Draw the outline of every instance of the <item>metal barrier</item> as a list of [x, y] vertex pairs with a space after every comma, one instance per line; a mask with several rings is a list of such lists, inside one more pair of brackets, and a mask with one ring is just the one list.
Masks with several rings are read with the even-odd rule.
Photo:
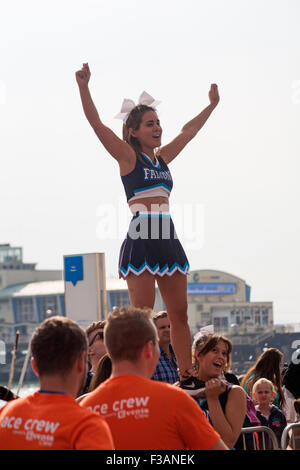
[[[292, 447], [292, 449], [297, 450], [295, 449], [299, 450], [300, 448], [300, 423], [292, 423], [288, 425], [287, 425], [284, 430], [282, 434], [281, 441], [281, 447], [284, 451], [288, 447], [289, 441], [289, 439], [291, 439]], [[295, 437], [295, 436], [292, 429], [299, 428], [299, 435]], [[288, 432], [290, 431], [292, 430], [291, 436]]]
[[[243, 450], [250, 450], [247, 446], [245, 435], [248, 434], [252, 434], [252, 442], [253, 448], [251, 445], [251, 450], [262, 450], [266, 450], [266, 443], [265, 434], [267, 434], [270, 441], [272, 445], [272, 450], [279, 450], [278, 442], [275, 433], [269, 428], [265, 426], [257, 426], [253, 427], [241, 428], [241, 434], [243, 445]], [[261, 434], [261, 438], [259, 438], [259, 434]], [[257, 435], [257, 440], [256, 438]], [[258, 443], [259, 440], [259, 445]]]

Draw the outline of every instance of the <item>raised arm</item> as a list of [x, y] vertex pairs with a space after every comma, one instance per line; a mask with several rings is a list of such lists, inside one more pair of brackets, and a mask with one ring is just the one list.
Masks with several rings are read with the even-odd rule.
[[184, 125], [179, 135], [172, 141], [168, 144], [164, 146], [160, 149], [160, 156], [164, 159], [166, 163], [170, 163], [183, 149], [197, 134], [203, 126], [217, 105], [219, 101], [219, 97], [218, 88], [216, 84], [212, 84], [209, 93], [209, 97], [210, 103], [203, 111], [190, 121]]
[[98, 112], [93, 102], [88, 85], [91, 74], [88, 64], [84, 62], [82, 69], [76, 72], [76, 80], [79, 87], [80, 95], [83, 108], [86, 117], [101, 142], [108, 152], [118, 161], [120, 165], [129, 164], [134, 160], [135, 156], [133, 149], [125, 142], [116, 135], [111, 129], [104, 125], [100, 119]]

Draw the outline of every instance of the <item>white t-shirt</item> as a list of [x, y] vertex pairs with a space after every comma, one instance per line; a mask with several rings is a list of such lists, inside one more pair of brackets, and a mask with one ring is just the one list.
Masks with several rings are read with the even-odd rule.
[[282, 410], [285, 415], [288, 424], [289, 423], [294, 423], [297, 419], [296, 410], [295, 412], [293, 401], [294, 403], [295, 398], [291, 392], [284, 386], [283, 385], [283, 389], [285, 400], [285, 404]]

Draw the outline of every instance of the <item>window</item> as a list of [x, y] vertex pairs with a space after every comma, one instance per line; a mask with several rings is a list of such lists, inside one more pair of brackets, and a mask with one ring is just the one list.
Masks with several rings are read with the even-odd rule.
[[48, 295], [50, 296], [43, 296], [39, 297], [39, 302], [41, 319], [42, 321], [50, 316], [57, 315], [59, 314], [59, 311], [57, 297], [53, 295]]
[[215, 317], [214, 320], [214, 331], [217, 332], [224, 332], [228, 331], [228, 317]]
[[255, 313], [254, 319], [254, 323], [258, 325], [262, 324], [261, 323], [261, 318], [260, 313]]
[[112, 310], [114, 306], [120, 307], [122, 306], [129, 305], [130, 303], [128, 292], [127, 290], [123, 291], [119, 291], [111, 292], [109, 294], [109, 301], [110, 303], [109, 308], [110, 312]]
[[268, 309], [266, 308], [262, 308], [262, 324], [265, 325], [269, 325], [269, 318]]
[[16, 311], [17, 323], [27, 322], [31, 322], [36, 321], [36, 317], [34, 309], [33, 301], [33, 297], [25, 297], [23, 298], [19, 298], [15, 299], [15, 307]]
[[6, 246], [1, 246], [0, 249], [0, 263], [18, 262], [22, 262], [22, 249], [20, 248], [13, 248], [8, 245]]

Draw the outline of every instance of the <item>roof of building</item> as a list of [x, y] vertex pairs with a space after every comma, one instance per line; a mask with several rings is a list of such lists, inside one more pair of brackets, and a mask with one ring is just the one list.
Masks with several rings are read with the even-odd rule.
[[[11, 297], [18, 297], [54, 295], [63, 295], [65, 291], [64, 284], [64, 280], [56, 280], [52, 281], [44, 281], [24, 283], [11, 286], [5, 288], [0, 290], [0, 299]], [[121, 279], [113, 278], [106, 280], [106, 287], [108, 291], [112, 291], [127, 290], [127, 284]]]

